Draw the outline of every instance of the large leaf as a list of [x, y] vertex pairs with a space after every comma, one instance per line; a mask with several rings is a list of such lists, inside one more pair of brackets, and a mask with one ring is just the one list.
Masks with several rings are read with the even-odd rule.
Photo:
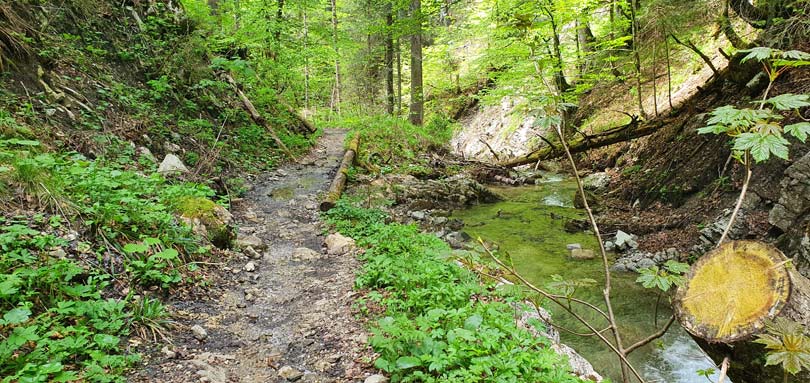
[[773, 52], [773, 49], [765, 47], [756, 47], [751, 49], [743, 50], [738, 51], [741, 53], [749, 53], [741, 60], [742, 64], [749, 60], [754, 59], [758, 61], [762, 61], [767, 59], [771, 57]]
[[757, 103], [764, 104], [769, 104], [778, 110], [791, 110], [810, 106], [810, 96], [805, 94], [797, 94], [788, 93], [777, 96], [761, 101], [757, 101]]
[[25, 307], [16, 308], [9, 311], [4, 314], [2, 322], [6, 325], [14, 325], [26, 322], [29, 318], [32, 313], [29, 309]]
[[756, 162], [759, 163], [768, 160], [772, 154], [783, 159], [788, 159], [788, 146], [789, 142], [779, 135], [772, 134], [750, 133], [742, 133], [734, 139], [734, 150], [741, 151], [749, 151]]
[[407, 369], [421, 366], [422, 364], [420, 359], [416, 357], [410, 356], [403, 356], [398, 358], [396, 362], [397, 369], [403, 370]]
[[806, 140], [808, 135], [810, 135], [810, 122], [800, 122], [802, 123], [793, 124], [784, 126], [785, 133], [791, 134], [802, 142], [804, 143]]

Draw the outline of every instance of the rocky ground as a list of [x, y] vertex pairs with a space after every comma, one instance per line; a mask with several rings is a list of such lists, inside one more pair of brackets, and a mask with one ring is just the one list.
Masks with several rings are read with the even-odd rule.
[[354, 382], [367, 380], [371, 356], [363, 327], [352, 314], [354, 273], [359, 264], [348, 247], [326, 252], [317, 210], [318, 193], [327, 188], [341, 157], [345, 131], [327, 130], [312, 153], [296, 162], [259, 177], [243, 200], [234, 202], [233, 214], [240, 227], [238, 243], [245, 254], [231, 257], [218, 266], [210, 295], [198, 301], [179, 300], [171, 304], [177, 323], [169, 342], [147, 360], [145, 367], [136, 372], [129, 380], [133, 382], [304, 382]]

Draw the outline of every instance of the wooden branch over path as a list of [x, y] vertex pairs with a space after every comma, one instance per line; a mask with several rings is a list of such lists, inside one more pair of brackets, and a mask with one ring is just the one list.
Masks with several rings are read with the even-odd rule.
[[[584, 139], [571, 140], [568, 144], [569, 148], [572, 154], [579, 153], [592, 149], [610, 145], [649, 135], [670, 123], [683, 123], [671, 118], [641, 122], [634, 118], [630, 123], [622, 126], [592, 135], [588, 136]], [[515, 167], [560, 157], [564, 155], [564, 151], [560, 150], [555, 146], [545, 146], [531, 153], [499, 163], [498, 166], [509, 167]]]
[[339, 168], [330, 186], [326, 195], [320, 205], [320, 210], [325, 212], [333, 208], [340, 197], [345, 187], [347, 180], [347, 174], [350, 167], [353, 164], [359, 145], [360, 136], [358, 132], [354, 137], [349, 144]]
[[224, 73], [223, 78], [232, 86], [242, 102], [244, 108], [248, 113], [253, 121], [258, 125], [265, 128], [282, 151], [290, 158], [294, 160], [295, 156], [283, 142], [272, 127], [267, 122], [265, 118], [261, 115], [230, 74]]

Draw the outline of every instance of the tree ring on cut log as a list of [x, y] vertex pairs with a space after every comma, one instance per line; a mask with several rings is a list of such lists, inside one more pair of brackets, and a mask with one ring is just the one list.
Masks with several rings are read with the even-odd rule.
[[790, 296], [791, 283], [787, 267], [788, 259], [775, 246], [755, 241], [730, 241], [707, 253], [691, 267], [685, 284], [677, 290], [674, 300], [675, 310], [682, 325], [690, 333], [709, 342], [731, 343], [747, 338], [763, 329], [766, 321], [773, 318], [781, 312]]

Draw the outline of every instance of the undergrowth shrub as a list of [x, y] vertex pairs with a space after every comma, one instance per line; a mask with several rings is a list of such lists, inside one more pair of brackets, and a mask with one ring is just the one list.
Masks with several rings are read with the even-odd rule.
[[54, 257], [48, 253], [53, 249], [67, 246], [64, 240], [31, 227], [31, 222], [24, 219], [9, 220], [0, 218], [0, 372], [3, 383], [18, 382], [56, 382], [77, 381], [100, 382], [123, 382], [122, 372], [140, 358], [125, 351], [121, 337], [129, 335], [132, 327], [145, 322], [161, 323], [166, 311], [152, 301], [148, 318], [129, 301], [104, 297], [103, 292], [111, 282], [109, 275], [84, 267], [73, 260]]
[[361, 258], [364, 265], [355, 282], [356, 288], [371, 291], [358, 302], [362, 313], [376, 312], [370, 343], [379, 356], [373, 365], [390, 374], [393, 382], [545, 382], [550, 383], [577, 382], [565, 360], [550, 349], [548, 339], [535, 337], [526, 329], [518, 326], [515, 317], [516, 307], [523, 306], [517, 296], [484, 284], [471, 272], [457, 265], [448, 246], [434, 236], [421, 233], [416, 226], [386, 223], [386, 215], [378, 210], [359, 207], [342, 198], [335, 208], [324, 214], [324, 219], [341, 233], [355, 238], [360, 245], [368, 248]]

